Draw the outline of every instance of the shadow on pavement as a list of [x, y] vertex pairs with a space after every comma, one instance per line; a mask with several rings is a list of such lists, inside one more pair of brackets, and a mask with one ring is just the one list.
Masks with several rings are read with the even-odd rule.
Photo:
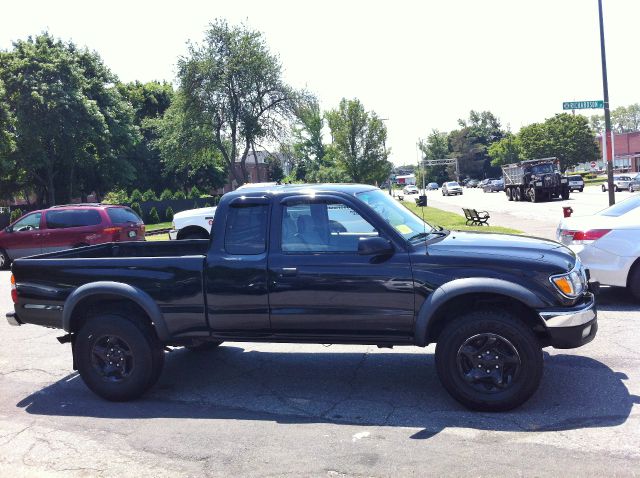
[[466, 428], [503, 431], [549, 431], [618, 426], [626, 421], [634, 404], [640, 403], [640, 398], [630, 394], [623, 382], [628, 377], [593, 359], [571, 355], [545, 355], [545, 373], [540, 389], [525, 405], [512, 412], [491, 414], [468, 411], [448, 396], [436, 377], [433, 355], [422, 353], [403, 353], [382, 351], [331, 353], [321, 349], [316, 352], [282, 352], [245, 350], [235, 346], [223, 346], [216, 350], [200, 353], [179, 349], [168, 354], [163, 374], [158, 384], [140, 400], [126, 403], [113, 403], [102, 400], [89, 391], [75, 373], [21, 400], [17, 405], [32, 415], [73, 416], [123, 419], [170, 418], [244, 420], [265, 420], [288, 424], [303, 423], [325, 423], [422, 428], [410, 438], [422, 439], [431, 437], [446, 428]]
[[597, 297], [598, 311], [631, 312], [636, 312], [640, 311], [640, 301], [636, 300], [626, 288], [618, 287], [614, 287], [602, 286]]

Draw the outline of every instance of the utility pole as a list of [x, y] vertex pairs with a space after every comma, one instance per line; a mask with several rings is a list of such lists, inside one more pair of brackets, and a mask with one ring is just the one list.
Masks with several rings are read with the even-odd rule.
[[605, 134], [606, 138], [603, 138], [603, 145], [606, 144], [605, 151], [605, 155], [607, 163], [607, 187], [610, 206], [615, 204], [615, 197], [613, 179], [613, 136], [611, 130], [610, 107], [609, 102], [607, 72], [604, 33], [602, 5], [602, 0], [598, 0], [599, 20], [601, 51], [601, 55], [603, 86], [604, 112], [605, 122]]

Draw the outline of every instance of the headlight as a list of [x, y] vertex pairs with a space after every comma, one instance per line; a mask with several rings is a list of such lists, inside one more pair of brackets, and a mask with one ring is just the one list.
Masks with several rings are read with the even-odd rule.
[[575, 267], [568, 273], [551, 276], [550, 281], [562, 295], [570, 299], [574, 299], [581, 295], [585, 291], [586, 285], [586, 274], [579, 261], [577, 262]]

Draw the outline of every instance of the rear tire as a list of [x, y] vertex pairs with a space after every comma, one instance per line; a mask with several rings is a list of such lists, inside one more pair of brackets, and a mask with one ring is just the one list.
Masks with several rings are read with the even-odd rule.
[[583, 192], [583, 188], [580, 188], [579, 191], [580, 192], [582, 193]]
[[106, 312], [89, 318], [77, 334], [74, 346], [74, 354], [79, 373], [88, 388], [101, 397], [111, 401], [125, 401], [134, 399], [139, 397], [156, 383], [161, 373], [164, 361], [164, 353], [163, 348], [151, 326], [136, 318], [130, 319], [117, 313]]
[[4, 249], [0, 249], [0, 270], [8, 269], [10, 265], [11, 261], [8, 255]]
[[514, 316], [506, 311], [485, 309], [468, 313], [454, 320], [445, 327], [437, 342], [435, 355], [437, 372], [442, 384], [452, 397], [467, 407], [474, 410], [495, 412], [508, 410], [518, 407], [530, 398], [538, 388], [543, 372], [543, 357], [541, 347], [532, 331]]
[[637, 301], [640, 301], [640, 264], [634, 264], [634, 265], [628, 279], [628, 289], [629, 291]]
[[606, 192], [607, 190], [604, 184], [601, 185], [602, 192]]
[[561, 196], [563, 200], [568, 200], [570, 196], [570, 193], [568, 188], [562, 190]]

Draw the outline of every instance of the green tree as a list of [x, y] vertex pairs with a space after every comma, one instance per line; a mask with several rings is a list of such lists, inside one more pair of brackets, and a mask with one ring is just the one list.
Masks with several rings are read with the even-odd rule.
[[594, 161], [599, 158], [599, 148], [594, 133], [589, 125], [588, 119], [581, 115], [574, 115], [563, 113], [548, 119], [543, 123], [535, 123], [522, 128], [518, 134], [519, 142], [521, 146], [523, 159], [533, 159], [549, 157], [557, 157], [560, 162], [561, 171], [565, 171], [569, 167], [580, 163]]
[[151, 224], [156, 224], [160, 222], [159, 214], [158, 213], [156, 207], [152, 207], [149, 212], [148, 217], [148, 223]]
[[173, 194], [171, 190], [167, 188], [163, 190], [160, 196], [160, 200], [169, 200], [173, 199]]
[[10, 216], [10, 223], [12, 223], [16, 221], [23, 216], [23, 211], [19, 208], [12, 210]]
[[[263, 141], [275, 141], [283, 135], [286, 121], [290, 119], [297, 95], [282, 79], [281, 65], [277, 57], [270, 52], [261, 33], [244, 26], [231, 26], [221, 19], [211, 24], [201, 45], [190, 45], [188, 55], [178, 60], [178, 77], [181, 93], [184, 97], [184, 110], [190, 120], [209, 129], [213, 137], [213, 145], [219, 152], [238, 185], [245, 183], [248, 178], [246, 160], [250, 150]], [[235, 168], [238, 160], [240, 168]]]
[[185, 193], [181, 190], [177, 190], [174, 194], [173, 199], [176, 200], [181, 200], [186, 199], [186, 197]]
[[294, 167], [296, 179], [301, 180], [305, 180], [308, 173], [317, 170], [323, 166], [328, 166], [324, 160], [326, 154], [322, 131], [324, 126], [324, 118], [317, 99], [310, 98], [306, 101], [301, 101], [296, 107], [294, 111], [296, 122], [292, 129], [292, 143], [287, 153], [291, 155], [294, 161]]
[[125, 190], [119, 189], [115, 190], [109, 192], [103, 197], [102, 202], [106, 204], [123, 205], [129, 202], [128, 196]]
[[172, 210], [171, 206], [168, 206], [165, 211], [165, 217], [166, 221], [173, 221], [174, 213], [173, 208]]
[[158, 139], [156, 132], [149, 120], [161, 118], [169, 107], [173, 97], [173, 88], [170, 83], [153, 81], [146, 83], [136, 81], [129, 83], [118, 83], [117, 88], [122, 97], [126, 99], [133, 108], [135, 125], [139, 128], [142, 138], [131, 153], [129, 159], [136, 171], [136, 185], [144, 190], [150, 188], [158, 190], [165, 185], [175, 187], [173, 174], [163, 174], [164, 170], [158, 149], [154, 145], [154, 141]]
[[215, 147], [214, 132], [207, 124], [195, 120], [193, 116], [185, 114], [185, 97], [178, 92], [162, 118], [145, 120], [145, 125], [153, 129], [156, 138], [152, 141], [152, 146], [158, 149], [163, 165], [163, 174], [173, 179], [174, 187], [178, 188], [186, 184], [195, 184], [204, 189], [212, 189], [221, 187], [227, 181], [227, 173], [220, 151]]
[[137, 202], [133, 202], [130, 207], [141, 219], [143, 217], [142, 210], [140, 204]]
[[375, 112], [367, 112], [361, 102], [357, 99], [350, 100], [342, 99], [338, 108], [327, 113], [326, 116], [333, 140], [333, 146], [335, 150], [335, 163], [352, 181], [372, 184], [378, 182], [382, 182], [388, 178], [393, 166], [387, 159], [387, 152], [385, 145], [387, 132], [384, 123]]
[[277, 156], [269, 155], [265, 161], [267, 166], [268, 176], [268, 181], [273, 181], [280, 182], [284, 177], [282, 165], [280, 160]]
[[131, 203], [137, 202], [141, 202], [145, 199], [143, 199], [143, 195], [140, 190], [136, 188], [132, 192], [130, 197], [129, 200]]
[[142, 195], [142, 200], [146, 202], [147, 201], [156, 201], [157, 199], [155, 192], [151, 189], [147, 189]]
[[491, 159], [491, 164], [494, 166], [499, 166], [519, 162], [522, 158], [522, 149], [519, 138], [515, 135], [511, 133], [507, 133], [504, 138], [499, 141], [492, 143], [488, 149], [488, 153]]
[[77, 195], [84, 195], [94, 190], [101, 194], [119, 184], [125, 184], [133, 179], [135, 172], [127, 157], [139, 139], [139, 134], [133, 123], [133, 111], [114, 86], [117, 79], [102, 62], [97, 53], [55, 39], [47, 33], [15, 42], [11, 50], [0, 52], [0, 77], [5, 89], [4, 97], [14, 122], [15, 132], [15, 149], [11, 156], [16, 177], [46, 194], [47, 203], [51, 205], [60, 200], [69, 200]]
[[[613, 132], [622, 133], [640, 131], [640, 104], [636, 103], [626, 106], [621, 106], [611, 110], [611, 125]], [[591, 126], [596, 132], [600, 132], [604, 130], [604, 115], [592, 115], [589, 120]]]
[[[423, 159], [428, 160], [433, 160], [449, 158], [451, 154], [449, 148], [448, 134], [434, 129], [425, 140], [420, 140], [418, 146], [422, 154]], [[426, 165], [421, 165], [416, 171], [416, 183], [421, 187], [423, 183], [423, 175], [425, 176], [424, 183], [435, 182], [440, 184], [454, 177], [454, 173], [445, 165], [439, 165], [427, 167]]]
[[196, 187], [198, 186], [193, 186], [189, 192], [188, 197], [190, 199], [195, 199], [200, 198], [201, 194], [200, 190]]

